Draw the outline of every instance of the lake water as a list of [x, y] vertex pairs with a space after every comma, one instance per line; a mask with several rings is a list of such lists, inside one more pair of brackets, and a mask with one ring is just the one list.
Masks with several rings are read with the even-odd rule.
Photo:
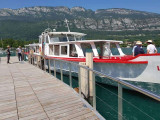
[[[160, 120], [160, 114], [159, 116], [160, 108], [160, 104], [159, 102], [148, 97], [142, 94], [132, 90], [127, 89], [123, 89], [123, 120]], [[118, 88], [114, 86], [109, 85], [100, 83], [101, 82], [97, 82], [96, 85], [96, 104], [97, 110], [102, 116], [108, 120], [118, 120], [118, 98]], [[72, 77], [72, 83], [73, 83], [72, 87], [74, 88], [78, 87], [78, 78], [76, 77]], [[63, 75], [63, 79], [65, 83], [69, 85], [69, 76], [65, 75]], [[58, 72], [57, 74], [57, 78], [61, 80], [61, 76]], [[100, 77], [96, 77], [96, 81], [99, 81]], [[52, 73], [53, 75], [55, 74], [53, 73]]]

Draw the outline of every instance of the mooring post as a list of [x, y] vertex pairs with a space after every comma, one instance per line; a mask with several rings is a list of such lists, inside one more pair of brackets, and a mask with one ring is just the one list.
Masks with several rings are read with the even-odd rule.
[[32, 63], [34, 66], [34, 55], [32, 53]]
[[123, 104], [122, 100], [123, 94], [123, 89], [121, 84], [119, 82], [118, 85], [118, 120], [123, 120]]
[[37, 62], [36, 55], [34, 55], [34, 62], [35, 66], [37, 66]]
[[72, 87], [72, 72], [71, 63], [69, 63], [69, 77], [70, 83], [70, 87]]
[[54, 77], [56, 77], [56, 60], [54, 60]]
[[[81, 94], [85, 95], [83, 97], [88, 99], [89, 93], [88, 95], [89, 91], [89, 79], [87, 78], [89, 78], [88, 74], [88, 70], [84, 68], [81, 67], [80, 70], [80, 84], [79, 82], [80, 86], [79, 89], [81, 90]], [[89, 67], [85, 65], [87, 64], [84, 62], [80, 62], [79, 64], [86, 67]]]
[[32, 58], [31, 57], [32, 57], [30, 53], [29, 57], [30, 55], [30, 60], [29, 63], [32, 64]]
[[50, 59], [48, 59], [48, 64], [49, 74], [51, 74], [51, 68]]
[[37, 67], [39, 67], [39, 58], [38, 60], [39, 56], [36, 56]]
[[81, 67], [79, 65], [78, 70], [78, 77], [79, 83], [78, 81], [79, 85], [79, 93], [81, 96], [81, 72], [80, 71]]
[[93, 80], [93, 84], [92, 82], [93, 90], [93, 107], [96, 111], [96, 85], [95, 78], [95, 74], [94, 72], [92, 76]]
[[[89, 71], [89, 100], [93, 106], [93, 98], [95, 95], [96, 89], [95, 91], [95, 86], [92, 85], [95, 85], [95, 77], [92, 76], [94, 76], [92, 71]], [[91, 52], [86, 52], [86, 64], [89, 68], [93, 69], [93, 53]], [[94, 107], [96, 106], [95, 104]]]
[[28, 63], [30, 63], [31, 57], [30, 58], [30, 53], [28, 53]]
[[63, 81], [63, 70], [62, 65], [62, 61], [60, 61], [60, 65], [61, 77], [61, 81]]
[[39, 60], [40, 58], [40, 69], [42, 69], [42, 56], [40, 56]]
[[44, 62], [44, 71], [46, 71], [46, 61], [45, 56], [43, 56]]

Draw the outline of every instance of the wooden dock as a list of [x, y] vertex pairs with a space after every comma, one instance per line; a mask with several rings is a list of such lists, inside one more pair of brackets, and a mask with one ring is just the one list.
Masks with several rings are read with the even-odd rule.
[[19, 62], [17, 57], [11, 57], [11, 64], [6, 64], [6, 58], [1, 58], [0, 67], [0, 120], [81, 120], [85, 119], [90, 120], [105, 119], [100, 115], [84, 100], [71, 88], [53, 76], [26, 62]]

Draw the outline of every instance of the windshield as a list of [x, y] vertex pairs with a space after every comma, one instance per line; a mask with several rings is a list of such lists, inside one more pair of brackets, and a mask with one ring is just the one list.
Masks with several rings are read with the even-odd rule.
[[55, 35], [57, 36], [52, 36], [50, 37], [50, 41], [51, 43], [56, 42], [66, 42], [67, 40], [67, 39], [66, 35]]
[[74, 35], [67, 35], [70, 42], [71, 41], [75, 41]]

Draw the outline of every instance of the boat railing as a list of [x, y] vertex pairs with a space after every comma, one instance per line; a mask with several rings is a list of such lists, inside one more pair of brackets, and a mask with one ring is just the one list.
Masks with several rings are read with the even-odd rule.
[[[141, 118], [150, 119], [155, 119], [154, 112], [149, 111], [149, 114], [147, 109], [151, 109], [149, 105], [145, 104], [145, 100], [152, 102], [153, 102], [153, 104], [149, 103], [154, 106], [153, 109], [155, 108], [157, 104], [159, 105], [160, 100], [160, 96], [153, 93], [148, 90], [139, 87], [126, 81], [110, 76], [98, 71], [92, 69], [84, 65], [77, 64], [77, 62], [73, 62], [46, 56], [36, 55], [33, 54], [28, 57], [29, 58], [29, 62], [37, 66], [58, 78], [69, 85], [73, 88], [78, 89], [78, 91], [79, 95], [86, 99], [92, 105], [94, 109], [99, 111], [104, 117], [108, 117], [112, 119], [118, 118], [118, 120], [126, 119], [126, 120], [130, 118], [126, 114], [129, 113], [130, 117], [134, 118], [138, 115], [133, 116], [135, 115], [131, 112], [136, 112], [141, 115]], [[135, 98], [140, 99], [141, 102], [133, 101]], [[126, 98], [125, 95], [127, 95], [128, 93], [130, 97], [131, 98]], [[133, 96], [130, 95], [133, 91]], [[155, 110], [157, 110], [156, 107]], [[68, 79], [70, 80], [65, 80]], [[102, 92], [103, 89], [103, 94]]]

